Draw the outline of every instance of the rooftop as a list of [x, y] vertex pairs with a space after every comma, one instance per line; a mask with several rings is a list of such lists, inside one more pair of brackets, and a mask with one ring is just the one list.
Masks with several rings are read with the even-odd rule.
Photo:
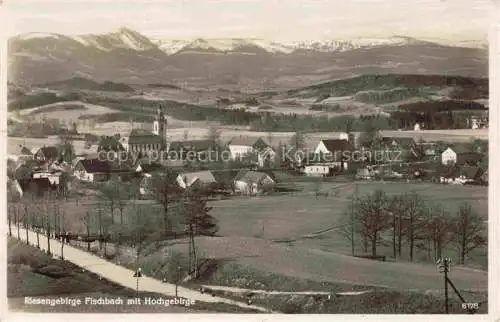
[[81, 164], [88, 173], [110, 173], [111, 169], [111, 164], [110, 166], [109, 162], [98, 160], [100, 159], [83, 159], [79, 160], [76, 166], [78, 166], [78, 164]]

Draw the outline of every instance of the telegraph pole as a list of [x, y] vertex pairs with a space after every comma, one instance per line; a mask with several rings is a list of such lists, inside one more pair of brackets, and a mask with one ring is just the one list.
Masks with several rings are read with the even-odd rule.
[[136, 277], [136, 292], [137, 298], [139, 295], [139, 278], [142, 277], [142, 271], [140, 267], [139, 267], [134, 274], [133, 277]]
[[354, 218], [355, 206], [357, 201], [358, 195], [358, 188], [357, 183], [353, 183], [355, 184], [355, 189], [352, 200], [351, 201], [351, 246], [352, 256], [354, 256], [355, 252], [354, 230]]
[[449, 312], [449, 308], [448, 304], [449, 300], [448, 295], [448, 282], [449, 284], [448, 274], [451, 262], [450, 258], [445, 257], [439, 260], [438, 261], [438, 266], [440, 273], [444, 273], [445, 293], [445, 313], [448, 314]]

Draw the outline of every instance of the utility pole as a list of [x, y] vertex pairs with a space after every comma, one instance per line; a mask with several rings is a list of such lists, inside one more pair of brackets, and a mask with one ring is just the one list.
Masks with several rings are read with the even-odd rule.
[[355, 208], [358, 196], [358, 188], [357, 183], [354, 183], [355, 187], [355, 189], [352, 200], [351, 201], [351, 246], [352, 256], [356, 255], [355, 254], [355, 250], [354, 231], [354, 216]]
[[178, 297], [178, 286], [180, 279], [180, 266], [177, 266], [176, 268], [177, 272], [176, 270], [175, 289], [175, 297]]
[[439, 271], [440, 273], [444, 273], [445, 291], [445, 313], [448, 314], [449, 312], [449, 308], [448, 304], [449, 300], [448, 295], [448, 282], [449, 284], [448, 274], [451, 262], [450, 258], [445, 257], [439, 260], [438, 261], [438, 265]]
[[136, 277], [136, 294], [138, 298], [139, 296], [139, 278], [142, 277], [142, 271], [140, 267], [139, 267], [134, 274], [133, 277]]

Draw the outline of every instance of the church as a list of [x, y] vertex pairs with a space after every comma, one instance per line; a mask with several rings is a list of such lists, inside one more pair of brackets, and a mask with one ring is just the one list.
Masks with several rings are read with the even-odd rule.
[[157, 114], [153, 122], [153, 131], [151, 132], [144, 129], [132, 129], [129, 135], [122, 138], [121, 143], [127, 152], [140, 153], [146, 154], [155, 151], [165, 151], [167, 148], [167, 138], [166, 134], [167, 128], [167, 121], [161, 104], [157, 110]]

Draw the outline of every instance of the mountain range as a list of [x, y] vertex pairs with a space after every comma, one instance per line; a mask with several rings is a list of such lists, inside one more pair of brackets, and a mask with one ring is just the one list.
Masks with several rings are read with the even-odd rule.
[[464, 43], [452, 45], [399, 36], [389, 38], [298, 42], [282, 43], [257, 39], [215, 39], [169, 40], [148, 37], [126, 27], [105, 34], [72, 36], [52, 33], [31, 33], [15, 36], [9, 40], [9, 80], [13, 82], [41, 83], [81, 76], [101, 81], [110, 80], [131, 83], [172, 83], [185, 82], [195, 85], [224, 85], [258, 87], [291, 87], [334, 78], [339, 78], [369, 73], [401, 73], [448, 74], [485, 77], [487, 73], [487, 48], [480, 43]]

